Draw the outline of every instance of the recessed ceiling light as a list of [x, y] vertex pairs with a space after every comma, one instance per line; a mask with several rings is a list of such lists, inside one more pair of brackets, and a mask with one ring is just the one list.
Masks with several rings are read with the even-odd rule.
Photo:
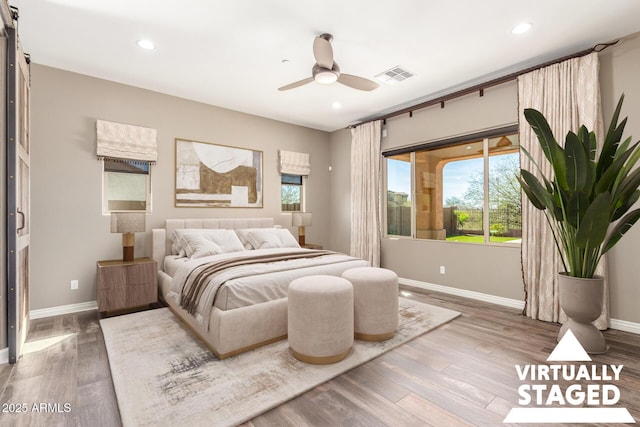
[[517, 25], [512, 29], [512, 33], [518, 35], [518, 34], [522, 34], [530, 30], [532, 26], [532, 24], [528, 22], [524, 22]]
[[332, 103], [332, 108], [335, 109], [340, 109], [341, 107], [341, 103], [337, 101], [336, 101]]
[[141, 39], [136, 42], [139, 47], [143, 49], [150, 50], [154, 50], [156, 47], [154, 43], [150, 40], [146, 39]]

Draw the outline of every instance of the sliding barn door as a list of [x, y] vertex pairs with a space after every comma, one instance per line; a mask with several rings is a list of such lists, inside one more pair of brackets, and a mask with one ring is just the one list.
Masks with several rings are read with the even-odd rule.
[[29, 326], [29, 270], [30, 218], [30, 139], [29, 131], [30, 123], [29, 107], [30, 85], [29, 64], [19, 44], [15, 29], [11, 28], [8, 32], [7, 61], [7, 151], [6, 177], [7, 189], [7, 265], [8, 290], [7, 294], [9, 363], [14, 363], [19, 359]]

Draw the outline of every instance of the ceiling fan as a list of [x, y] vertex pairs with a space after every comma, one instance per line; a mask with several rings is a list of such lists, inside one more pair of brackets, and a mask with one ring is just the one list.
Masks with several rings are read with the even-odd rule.
[[307, 78], [278, 88], [280, 92], [298, 87], [313, 81], [323, 84], [331, 84], [337, 82], [352, 88], [365, 91], [370, 91], [380, 86], [375, 82], [359, 76], [341, 73], [338, 64], [334, 61], [331, 43], [333, 36], [327, 32], [316, 37], [313, 44], [313, 51], [316, 62], [312, 69], [312, 77]]

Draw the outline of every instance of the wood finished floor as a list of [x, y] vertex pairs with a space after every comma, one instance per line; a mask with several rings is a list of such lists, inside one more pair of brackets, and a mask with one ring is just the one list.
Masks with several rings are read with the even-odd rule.
[[[510, 409], [517, 405], [519, 380], [513, 365], [543, 363], [554, 347], [558, 326], [525, 318], [512, 309], [454, 296], [403, 288], [412, 292], [412, 299], [460, 311], [461, 317], [400, 347], [244, 424], [242, 427], [286, 426], [499, 426]], [[43, 349], [26, 354], [17, 365], [0, 365], [0, 403], [27, 403], [28, 412], [21, 414], [0, 413], [0, 426], [120, 426], [120, 421], [105, 348], [96, 312], [84, 312], [32, 321], [28, 339], [31, 344], [46, 344]], [[616, 383], [621, 392], [620, 406], [626, 407], [634, 418], [640, 421], [640, 335], [611, 330], [604, 333], [611, 348], [606, 355], [594, 356], [594, 363], [624, 364], [620, 382]], [[59, 404], [58, 413], [32, 413], [33, 403]], [[70, 412], [64, 412], [64, 403], [70, 403]]]

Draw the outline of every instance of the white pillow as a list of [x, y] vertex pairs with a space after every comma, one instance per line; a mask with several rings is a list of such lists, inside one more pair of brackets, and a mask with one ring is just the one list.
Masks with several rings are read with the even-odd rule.
[[288, 248], [300, 248], [299, 244], [297, 240], [291, 233], [288, 229], [280, 228], [282, 229], [276, 229], [276, 233], [282, 243], [281, 247]]
[[260, 249], [277, 248], [281, 247], [281, 242], [276, 233], [276, 228], [257, 228], [255, 229], [249, 229], [235, 230], [241, 232], [236, 234], [238, 234], [246, 247], [247, 243], [254, 249]]
[[[180, 250], [184, 251], [184, 256], [193, 257], [193, 253], [200, 249], [214, 253], [225, 253], [245, 250], [238, 237], [232, 230], [224, 229], [176, 229], [174, 232], [174, 241], [178, 249], [180, 255]], [[205, 249], [206, 241], [211, 242], [217, 246], [210, 246]], [[190, 237], [188, 242], [186, 238], [188, 234]]]
[[208, 235], [200, 233], [186, 233], [182, 235], [183, 247], [186, 256], [193, 259], [200, 258], [206, 256], [214, 255], [223, 253], [223, 249], [215, 242], [208, 238]]
[[287, 229], [265, 228], [256, 228], [252, 229], [243, 229], [235, 230], [245, 247], [249, 249], [258, 249], [299, 247], [298, 243]]
[[236, 229], [235, 232], [241, 242], [241, 243], [246, 250], [250, 250], [254, 249], [251, 243], [249, 242], [248, 237], [249, 232], [253, 230], [254, 229]]

